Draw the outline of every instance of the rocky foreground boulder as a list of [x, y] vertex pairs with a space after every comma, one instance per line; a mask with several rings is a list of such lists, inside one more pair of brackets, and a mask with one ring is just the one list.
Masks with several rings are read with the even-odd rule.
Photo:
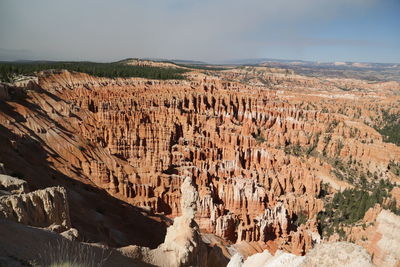
[[280, 266], [301, 267], [317, 267], [321, 266], [340, 267], [346, 266], [357, 267], [368, 267], [373, 266], [370, 256], [365, 249], [360, 246], [346, 242], [337, 242], [335, 243], [331, 243], [321, 244], [315, 247], [304, 256], [299, 256], [281, 251], [277, 251], [273, 256], [267, 251], [250, 256], [244, 261], [240, 254], [236, 254], [231, 260], [228, 265], [228, 267], [276, 267]]
[[151, 249], [134, 246], [119, 249], [129, 256], [157, 266], [169, 267], [192, 266], [196, 266], [203, 267], [207, 266], [207, 248], [201, 238], [198, 226], [194, 219], [197, 208], [196, 203], [198, 199], [198, 194], [193, 185], [191, 177], [187, 176], [184, 181], [181, 188], [182, 198], [181, 203], [182, 215], [174, 219], [173, 225], [168, 228], [164, 243], [155, 249]]
[[52, 187], [27, 193], [22, 193], [27, 191], [26, 181], [5, 175], [0, 175], [0, 184], [4, 188], [10, 190], [8, 194], [0, 196], [0, 218], [12, 220], [23, 224], [28, 225], [47, 228], [48, 227], [59, 232], [65, 231], [71, 227], [67, 197], [67, 194], [65, 188], [59, 187]]
[[10, 267], [31, 266], [49, 266], [53, 263], [59, 263], [72, 262], [75, 260], [81, 264], [76, 266], [97, 267], [102, 266], [104, 267], [123, 266], [136, 267], [150, 267], [150, 265], [125, 256], [116, 250], [102, 246], [98, 244], [91, 244], [72, 241], [57, 233], [44, 228], [34, 227], [15, 222], [10, 220], [0, 219], [0, 266]]
[[118, 251], [99, 244], [78, 242], [79, 234], [77, 230], [71, 227], [71, 223], [69, 215], [69, 208], [66, 190], [62, 187], [51, 187], [40, 190], [28, 192], [27, 181], [3, 174], [0, 178], [1, 193], [0, 198], [0, 266], [12, 267], [27, 266], [54, 266], [51, 264], [64, 264], [68, 263], [72, 266], [96, 267], [101, 266], [153, 266], [123, 255]]
[[379, 214], [377, 218], [377, 226], [373, 234], [372, 241], [370, 246], [370, 250], [373, 255], [374, 253], [374, 262], [379, 266], [400, 266], [400, 216], [397, 216], [394, 214], [383, 209]]

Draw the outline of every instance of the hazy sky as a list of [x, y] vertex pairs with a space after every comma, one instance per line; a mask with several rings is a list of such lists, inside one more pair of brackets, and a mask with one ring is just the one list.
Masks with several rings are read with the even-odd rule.
[[204, 60], [213, 62], [232, 59], [258, 58], [302, 59], [320, 61], [359, 61], [400, 63], [400, 0], [113, 0], [70, 0], [66, 1], [50, 0], [0, 0], [0, 60], [34, 59], [111, 61], [131, 57], [141, 57]]

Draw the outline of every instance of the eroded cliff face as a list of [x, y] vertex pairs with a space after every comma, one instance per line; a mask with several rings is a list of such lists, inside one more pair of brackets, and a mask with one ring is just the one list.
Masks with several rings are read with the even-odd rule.
[[[359, 173], [369, 171], [384, 179], [398, 180], [397, 176], [388, 170], [389, 163], [400, 159], [400, 148], [392, 144], [383, 143], [379, 133], [364, 123], [364, 119], [379, 113], [378, 105], [395, 108], [396, 97], [389, 99], [374, 93], [368, 96], [367, 91], [347, 93], [305, 91], [299, 92], [269, 90], [263, 87], [248, 85], [198, 73], [190, 73], [188, 81], [159, 81], [139, 79], [115, 79], [95, 78], [85, 74], [62, 72], [56, 73], [41, 73], [37, 84], [32, 82], [24, 89], [12, 88], [19, 100], [7, 100], [0, 114], [0, 124], [14, 134], [9, 146], [23, 153], [27, 134], [42, 143], [48, 153], [47, 160], [55, 170], [81, 182], [94, 184], [120, 200], [173, 218], [182, 215], [180, 202], [183, 177], [191, 176], [199, 195], [195, 219], [202, 231], [215, 234], [232, 242], [260, 242], [301, 255], [319, 241], [315, 215], [324, 208], [321, 197], [321, 182], [329, 183], [337, 190], [352, 186], [347, 179], [335, 162], [338, 158]], [[313, 80], [291, 76], [285, 79], [286, 86], [318, 87], [323, 84]], [[372, 106], [366, 111], [358, 108], [366, 105]], [[370, 88], [363, 83], [362, 88]]]
[[74, 266], [154, 266], [125, 256], [118, 250], [97, 244], [81, 242], [77, 229], [70, 228], [69, 205], [66, 189], [62, 187], [50, 187], [40, 190], [29, 192], [26, 181], [10, 176], [2, 174], [0, 180], [0, 266], [52, 266], [67, 263]]
[[0, 175], [0, 184], [4, 191], [1, 191], [0, 198], [0, 219], [5, 219], [32, 226], [48, 228], [54, 231], [61, 232], [70, 228], [71, 224], [69, 214], [69, 208], [67, 198], [67, 194], [65, 188], [59, 187], [50, 187], [45, 189], [28, 192], [26, 182], [20, 179], [5, 175]]
[[[299, 239], [299, 253], [313, 244], [305, 230], [298, 238], [292, 220], [296, 213], [304, 212], [312, 219], [322, 207], [322, 201], [317, 199], [320, 191], [320, 180], [312, 173], [310, 165], [294, 157], [286, 156], [283, 151], [270, 146], [282, 146], [289, 142], [308, 142], [307, 138], [298, 133], [305, 123], [293, 123], [302, 116], [288, 105], [280, 101], [274, 92], [255, 90], [242, 85], [208, 78], [186, 82], [173, 82], [147, 81], [134, 79], [117, 81], [95, 79], [88, 76], [64, 73], [40, 78], [40, 87], [69, 103], [58, 112], [74, 110], [77, 117], [71, 116], [71, 124], [81, 139], [79, 152], [70, 153], [72, 148], [59, 146], [58, 151], [67, 157], [72, 154], [68, 161], [99, 186], [108, 189], [110, 193], [134, 205], [150, 208], [156, 212], [162, 212], [172, 217], [180, 215], [180, 189], [183, 172], [188, 172], [196, 183], [200, 195], [196, 220], [203, 231], [215, 233], [231, 241], [259, 241]], [[264, 128], [268, 144], [259, 142], [255, 136]], [[308, 112], [303, 119], [312, 121], [318, 116], [317, 112]], [[282, 116], [294, 116], [293, 120], [281, 120]], [[301, 201], [296, 201], [296, 196], [301, 196]], [[50, 114], [58, 111], [47, 110]], [[317, 232], [314, 226], [311, 231]]]

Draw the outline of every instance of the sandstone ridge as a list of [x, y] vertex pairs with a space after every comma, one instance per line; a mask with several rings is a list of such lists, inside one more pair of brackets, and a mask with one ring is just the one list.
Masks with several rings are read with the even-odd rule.
[[[94, 77], [86, 74], [61, 71], [39, 73], [37, 82], [33, 81], [22, 87], [14, 86], [1, 91], [0, 122], [1, 136], [0, 158], [10, 170], [19, 172], [19, 177], [27, 177], [29, 187], [37, 189], [53, 185], [64, 185], [71, 190], [71, 200], [74, 204], [85, 203], [85, 209], [75, 208], [70, 211], [72, 220], [82, 232], [116, 246], [136, 245], [132, 251], [142, 258], [153, 258], [152, 253], [176, 260], [162, 262], [173, 266], [194, 262], [193, 255], [182, 250], [201, 251], [203, 246], [198, 236], [199, 232], [222, 238], [225, 247], [247, 244], [261, 250], [268, 248], [272, 252], [279, 250], [302, 256], [319, 243], [329, 241], [319, 236], [317, 215], [324, 209], [328, 195], [356, 186], [364, 182], [390, 181], [396, 185], [400, 180], [396, 167], [400, 164], [400, 147], [387, 141], [378, 131], [388, 116], [399, 113], [399, 83], [368, 82], [357, 80], [327, 80], [301, 76], [279, 70], [245, 68], [218, 72], [189, 72], [186, 80], [111, 79]], [[164, 235], [160, 230], [154, 242], [144, 237], [169, 224], [170, 218], [175, 220]], [[249, 75], [267, 81], [260, 84], [246, 82]], [[183, 191], [193, 192], [192, 197], [186, 198]], [[176, 229], [186, 229], [184, 237]], [[28, 175], [33, 169], [34, 177]], [[100, 225], [96, 229], [89, 225]]]

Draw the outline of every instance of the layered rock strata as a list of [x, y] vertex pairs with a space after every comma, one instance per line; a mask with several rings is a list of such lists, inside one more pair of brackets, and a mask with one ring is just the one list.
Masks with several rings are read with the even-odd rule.
[[0, 196], [0, 218], [11, 220], [24, 224], [38, 227], [49, 228], [56, 231], [61, 232], [70, 228], [71, 226], [69, 214], [69, 209], [67, 199], [66, 190], [61, 187], [51, 187], [45, 189], [27, 193], [9, 194], [11, 195]]
[[[347, 81], [346, 86], [360, 87], [360, 90], [345, 93], [336, 86], [330, 87], [318, 80], [282, 74], [277, 83], [277, 91], [191, 72], [187, 81], [159, 81], [139, 79], [117, 79], [95, 78], [88, 75], [62, 71], [40, 74], [38, 84], [30, 83], [17, 100], [5, 101], [0, 114], [0, 125], [13, 133], [13, 139], [6, 144], [24, 157], [23, 149], [29, 144], [27, 136], [31, 136], [46, 150], [46, 159], [54, 169], [68, 177], [104, 189], [114, 197], [157, 214], [163, 214], [172, 218], [182, 215], [180, 188], [186, 176], [191, 176], [199, 194], [195, 219], [202, 231], [216, 234], [231, 242], [260, 242], [301, 255], [318, 242], [316, 215], [324, 207], [321, 197], [321, 182], [328, 183], [337, 191], [352, 186], [345, 170], [350, 169], [356, 173], [370, 173], [381, 179], [399, 180], [398, 176], [388, 169], [391, 162], [398, 163], [400, 149], [395, 145], [382, 142], [382, 135], [366, 124], [370, 118], [382, 115], [381, 106], [396, 112], [396, 96], [387, 99], [383, 94], [392, 92], [390, 85]], [[332, 92], [317, 90], [321, 85]], [[291, 90], [282, 91], [286, 87]]]
[[[319, 179], [312, 174], [310, 167], [293, 157], [287, 157], [280, 151], [259, 143], [254, 137], [262, 128], [269, 129], [265, 138], [270, 139], [270, 144], [284, 145], [289, 135], [285, 134], [289, 121], [282, 121], [279, 114], [298, 116], [277, 100], [275, 94], [270, 92], [251, 92], [250, 88], [238, 91], [241, 85], [217, 80], [182, 82], [168, 82], [133, 80], [98, 81], [84, 75], [78, 76], [64, 73], [59, 76], [43, 77], [40, 81], [41, 86], [69, 102], [76, 114], [82, 121], [72, 119], [72, 126], [79, 128], [80, 136], [86, 140], [81, 152], [68, 161], [76, 163], [85, 175], [94, 178], [94, 182], [127, 202], [175, 217], [181, 214], [179, 202], [182, 172], [189, 171], [199, 189], [198, 211], [195, 218], [202, 230], [215, 233], [231, 241], [263, 241], [274, 240], [280, 237], [289, 238], [292, 226], [291, 220], [295, 214], [305, 211], [311, 219], [322, 208], [322, 202], [316, 198], [320, 190]], [[310, 243], [301, 245], [300, 251], [312, 247]], [[70, 154], [64, 148], [58, 147], [59, 152]], [[295, 201], [297, 195], [302, 195], [302, 201]], [[57, 86], [54, 82], [67, 81]], [[69, 108], [63, 107], [61, 113]], [[311, 113], [306, 116], [317, 116]], [[311, 240], [306, 237], [300, 240]]]

